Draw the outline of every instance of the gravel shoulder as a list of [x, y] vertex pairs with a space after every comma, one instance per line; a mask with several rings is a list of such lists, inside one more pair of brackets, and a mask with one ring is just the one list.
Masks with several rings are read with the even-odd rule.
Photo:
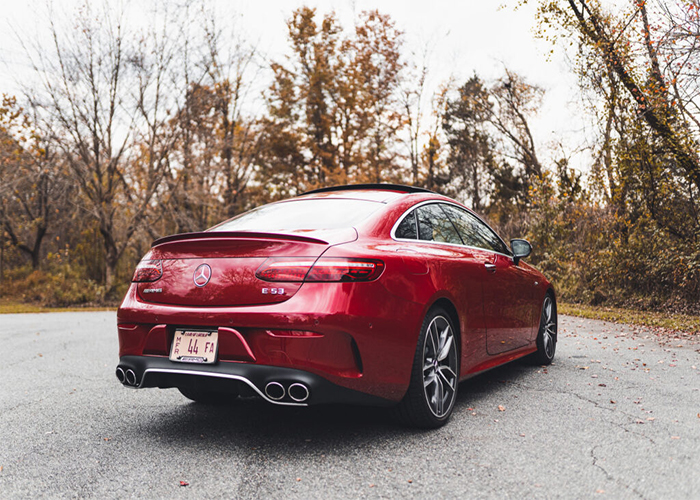
[[462, 383], [453, 418], [447, 426], [435, 431], [417, 431], [395, 424], [386, 410], [352, 407], [280, 408], [255, 400], [244, 400], [225, 407], [207, 407], [187, 402], [176, 390], [130, 390], [119, 385], [113, 373], [117, 360], [116, 318], [113, 312], [66, 312], [0, 316], [0, 344], [5, 354], [0, 370], [0, 497], [161, 498], [209, 497], [214, 498], [452, 497], [487, 498], [697, 498], [700, 486], [700, 347], [696, 339], [659, 336], [653, 330], [561, 315], [556, 363], [546, 369], [515, 362]]

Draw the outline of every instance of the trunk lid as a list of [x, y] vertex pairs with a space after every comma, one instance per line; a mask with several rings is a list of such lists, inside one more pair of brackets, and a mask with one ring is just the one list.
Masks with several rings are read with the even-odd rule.
[[296, 257], [316, 260], [330, 245], [354, 240], [358, 236], [354, 229], [344, 230], [304, 232], [304, 235], [242, 232], [214, 232], [188, 233], [166, 237], [155, 241], [146, 259], [157, 259], [162, 261], [162, 277], [154, 282], [137, 283], [139, 297], [146, 302], [188, 306], [237, 306], [270, 304], [284, 302], [293, 296], [303, 284], [296, 282], [272, 283], [259, 279], [255, 276], [256, 270], [270, 257]]

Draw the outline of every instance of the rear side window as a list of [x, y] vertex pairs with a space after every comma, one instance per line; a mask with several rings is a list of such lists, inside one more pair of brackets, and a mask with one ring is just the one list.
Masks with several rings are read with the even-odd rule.
[[463, 243], [457, 231], [447, 215], [438, 204], [428, 204], [420, 207], [415, 210], [417, 216], [418, 222], [419, 239], [421, 240], [462, 245]]
[[395, 234], [396, 238], [405, 239], [417, 239], [417, 228], [416, 217], [415, 215], [416, 211], [414, 210], [404, 218], [397, 228]]
[[332, 199], [317, 198], [287, 201], [265, 205], [247, 212], [213, 227], [209, 231], [258, 231], [265, 232], [301, 230], [336, 229], [353, 226], [386, 205], [380, 202], [354, 199]]
[[463, 240], [465, 245], [490, 250], [510, 256], [510, 253], [505, 245], [493, 230], [475, 216], [467, 211], [452, 205], [445, 204], [443, 207], [456, 227]]

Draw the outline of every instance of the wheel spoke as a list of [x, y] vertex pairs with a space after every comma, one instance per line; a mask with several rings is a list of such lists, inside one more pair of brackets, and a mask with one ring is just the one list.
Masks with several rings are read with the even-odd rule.
[[453, 383], [452, 381], [447, 378], [443, 372], [443, 370], [447, 370], [451, 373], [454, 373], [448, 368], [450, 367], [440, 367], [437, 371], [437, 372], [439, 376], [449, 388], [451, 392], [452, 391], [454, 390]]
[[436, 391], [437, 401], [436, 413], [440, 416], [443, 414], [444, 406], [444, 390], [442, 382], [439, 377], [436, 377], [437, 383]]
[[[442, 348], [437, 357], [438, 361], [442, 361], [448, 356], [451, 346], [452, 346], [453, 336], [448, 334], [448, 335], [445, 342], [444, 341], [444, 346], [442, 346]], [[448, 332], [449, 328], [445, 330]]]
[[549, 333], [549, 332], [544, 331], [546, 332], [543, 332], [543, 338], [544, 350], [547, 356], [551, 356], [552, 340], [552, 338]]
[[430, 327], [429, 333], [430, 339], [433, 349], [434, 356], [436, 356], [438, 352], [438, 348], [437, 331], [434, 322], [433, 322]]
[[458, 378], [457, 377], [456, 373], [454, 371], [450, 366], [444, 365], [442, 367], [441, 365], [438, 369], [440, 372], [445, 371], [447, 371], [450, 376], [454, 379]]

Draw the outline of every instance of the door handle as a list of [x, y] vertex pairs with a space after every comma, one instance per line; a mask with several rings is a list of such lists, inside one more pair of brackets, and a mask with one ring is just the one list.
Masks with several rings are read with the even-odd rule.
[[487, 271], [492, 273], [496, 272], [496, 265], [488, 262], [487, 261], [484, 265]]

